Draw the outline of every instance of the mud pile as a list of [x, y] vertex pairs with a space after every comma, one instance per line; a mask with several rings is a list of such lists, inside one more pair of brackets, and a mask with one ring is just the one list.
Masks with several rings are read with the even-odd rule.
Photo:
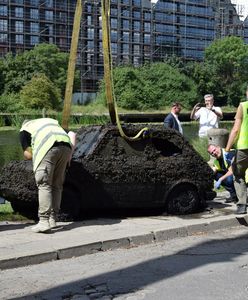
[[[152, 126], [147, 137], [136, 141], [127, 141], [120, 137], [118, 129], [114, 126], [87, 126], [80, 129], [77, 134], [77, 142], [70, 168], [67, 171], [61, 206], [61, 215], [69, 216], [74, 219], [80, 218], [85, 212], [93, 209], [106, 210], [113, 208], [127, 208], [166, 207], [166, 199], [170, 196], [185, 198], [184, 203], [177, 204], [182, 200], [175, 200], [171, 212], [180, 213], [191, 213], [207, 200], [207, 192], [212, 192], [213, 182], [213, 174], [209, 167], [186, 140], [177, 132], [173, 130], [167, 130], [160, 126]], [[14, 209], [27, 215], [26, 210], [31, 214], [37, 211], [38, 197], [31, 162], [22, 161], [20, 162], [12, 162], [3, 168], [0, 177], [0, 195], [11, 202]], [[142, 127], [138, 125], [128, 125], [124, 130], [128, 136], [134, 136]], [[179, 195], [175, 195], [173, 188], [176, 184]], [[185, 197], [185, 189], [188, 194]]]

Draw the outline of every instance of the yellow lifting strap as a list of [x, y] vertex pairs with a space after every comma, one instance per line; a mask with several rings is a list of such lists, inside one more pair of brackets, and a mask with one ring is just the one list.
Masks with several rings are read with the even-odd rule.
[[79, 38], [80, 26], [82, 11], [82, 4], [81, 0], [77, 0], [74, 18], [73, 30], [72, 34], [70, 52], [68, 68], [67, 74], [67, 78], [64, 105], [62, 115], [62, 127], [66, 129], [68, 129], [69, 117], [70, 119], [71, 106], [73, 87], [75, 74], [75, 70], [77, 55], [78, 42]]
[[126, 139], [132, 141], [149, 135], [149, 130], [147, 127], [142, 129], [138, 134], [133, 137], [128, 137], [124, 132], [120, 123], [119, 114], [118, 116], [116, 101], [114, 93], [113, 81], [112, 66], [111, 46], [110, 31], [110, 0], [101, 0], [102, 8], [102, 37], [104, 64], [104, 73], [105, 89], [107, 101], [111, 121], [114, 125], [116, 123], [121, 136]]

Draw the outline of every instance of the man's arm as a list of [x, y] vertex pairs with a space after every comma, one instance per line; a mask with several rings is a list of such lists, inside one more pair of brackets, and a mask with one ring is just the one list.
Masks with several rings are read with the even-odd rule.
[[242, 107], [243, 106], [239, 105], [235, 118], [235, 122], [232, 129], [226, 146], [225, 151], [229, 152], [237, 137], [239, 133], [241, 126], [242, 123], [243, 113]]
[[219, 107], [217, 107], [215, 108], [210, 109], [217, 115], [217, 118], [218, 116], [221, 120], [223, 118], [223, 114], [221, 108]]
[[172, 116], [169, 114], [165, 117], [164, 122], [164, 127], [167, 128], [173, 128], [173, 123]]
[[200, 105], [198, 102], [193, 108], [190, 115], [190, 119], [193, 120], [194, 120], [195, 116], [195, 113], [200, 109]]

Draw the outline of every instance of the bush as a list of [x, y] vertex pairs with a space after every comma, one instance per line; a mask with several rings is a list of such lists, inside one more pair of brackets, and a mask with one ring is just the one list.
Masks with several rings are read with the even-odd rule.
[[14, 113], [18, 112], [23, 108], [20, 102], [20, 96], [21, 95], [12, 93], [13, 94], [6, 94], [0, 95], [0, 111], [4, 113]]
[[26, 108], [33, 109], [43, 109], [41, 108], [50, 109], [55, 109], [59, 110], [61, 107], [61, 102], [62, 104], [60, 90], [43, 74], [38, 74], [33, 77], [22, 89], [20, 93], [21, 102]]
[[[189, 79], [186, 75], [180, 73], [179, 70], [165, 63], [154, 63], [154, 64], [142, 66], [143, 67], [136, 68], [129, 66], [115, 68], [113, 74], [115, 93], [118, 105], [123, 108], [128, 109], [137, 110], [158, 109], [166, 106], [170, 106], [172, 102], [179, 101], [186, 107], [191, 107], [198, 97], [196, 85], [193, 80]], [[104, 86], [103, 82], [100, 87], [100, 91], [98, 99], [103, 99], [102, 95], [105, 95]]]

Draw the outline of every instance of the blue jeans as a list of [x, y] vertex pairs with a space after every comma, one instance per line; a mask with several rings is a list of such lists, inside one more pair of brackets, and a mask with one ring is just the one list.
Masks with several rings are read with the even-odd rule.
[[[235, 187], [234, 189], [234, 184], [233, 175], [231, 175], [226, 178], [226, 179], [221, 182], [221, 186], [222, 186], [230, 193], [230, 197], [234, 198], [237, 197], [236, 194]], [[224, 173], [218, 172], [215, 175], [215, 180], [218, 181], [218, 179], [224, 175]]]

